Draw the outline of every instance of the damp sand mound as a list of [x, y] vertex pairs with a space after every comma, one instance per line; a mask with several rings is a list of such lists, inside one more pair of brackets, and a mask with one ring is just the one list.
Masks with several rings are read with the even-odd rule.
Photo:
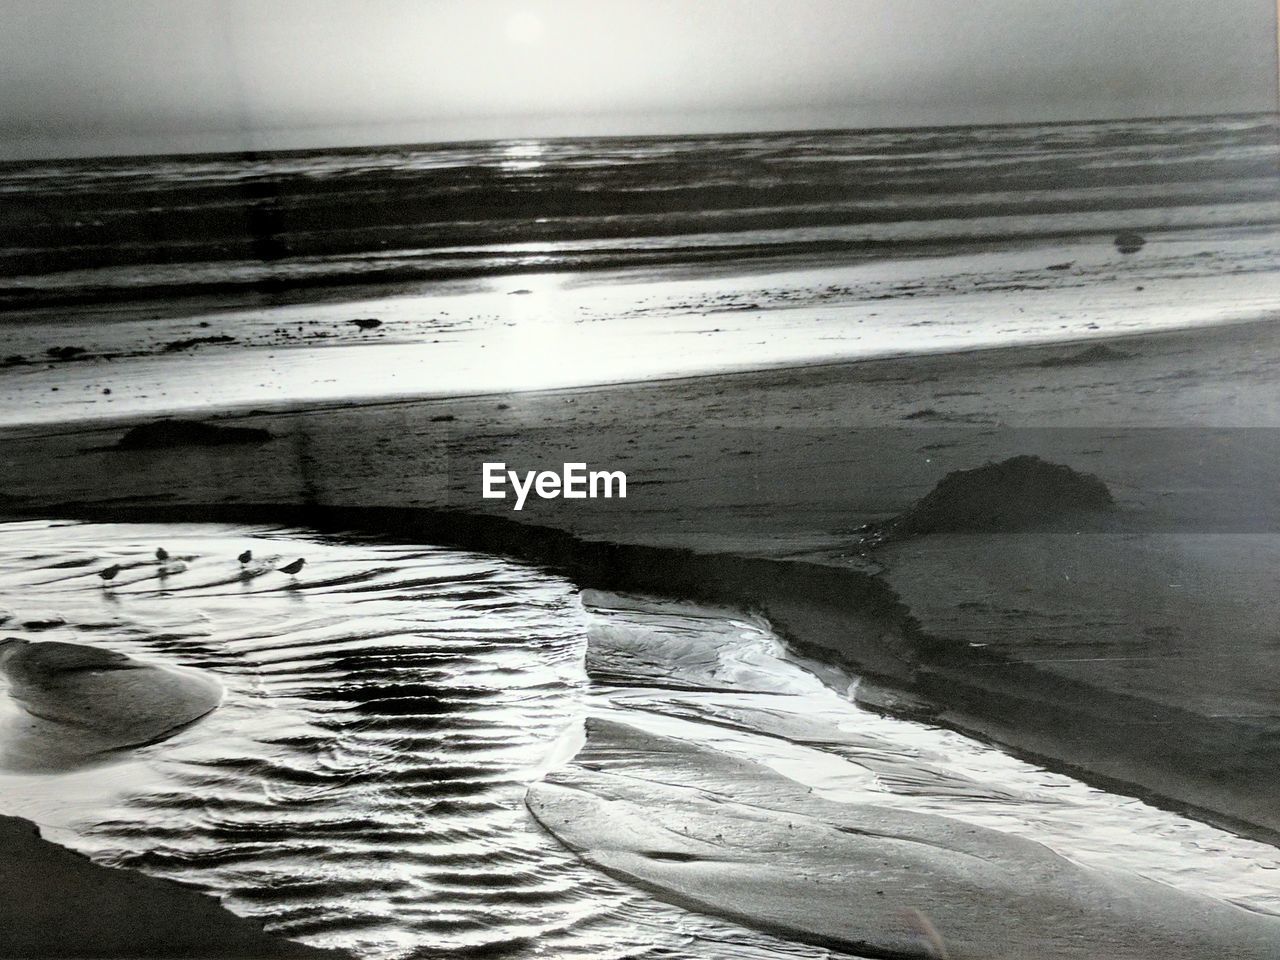
[[1104, 344], [1097, 344], [1065, 357], [1051, 357], [1040, 361], [1037, 365], [1043, 368], [1069, 367], [1095, 363], [1117, 361], [1132, 358], [1134, 354], [1121, 351]]
[[151, 665], [116, 652], [79, 644], [54, 641], [34, 642], [11, 638], [0, 641], [0, 672], [4, 679], [0, 716], [0, 769], [31, 771], [65, 770], [100, 761], [118, 750], [163, 740], [219, 707], [223, 692], [220, 683], [194, 670]]
[[1115, 501], [1105, 483], [1095, 476], [1025, 454], [972, 469], [952, 471], [910, 510], [870, 530], [875, 542], [943, 532], [995, 532], [1027, 529], [1113, 507]]
[[162, 419], [132, 427], [118, 442], [116, 447], [123, 450], [160, 449], [188, 446], [214, 446], [263, 443], [274, 438], [268, 430], [240, 427], [226, 427], [195, 421], [176, 419]]
[[813, 945], [872, 957], [1007, 960], [1221, 960], [1274, 960], [1280, 920], [1138, 877], [1076, 864], [1036, 842], [940, 816], [827, 800], [767, 767], [692, 742], [651, 734], [627, 725], [593, 718], [587, 720], [585, 745], [574, 761], [529, 788], [525, 804], [543, 827], [588, 864], [670, 902]]

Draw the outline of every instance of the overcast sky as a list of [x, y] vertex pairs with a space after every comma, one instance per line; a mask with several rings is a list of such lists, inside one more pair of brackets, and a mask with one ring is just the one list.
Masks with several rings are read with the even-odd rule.
[[580, 134], [989, 122], [1267, 110], [1276, 109], [1276, 0], [0, 0], [0, 155], [13, 157]]

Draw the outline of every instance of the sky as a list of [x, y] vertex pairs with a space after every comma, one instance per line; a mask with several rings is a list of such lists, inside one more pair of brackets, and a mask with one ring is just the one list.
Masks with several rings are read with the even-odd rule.
[[0, 0], [0, 158], [276, 148], [516, 137], [1006, 122], [1273, 110], [1277, 108], [1276, 0]]

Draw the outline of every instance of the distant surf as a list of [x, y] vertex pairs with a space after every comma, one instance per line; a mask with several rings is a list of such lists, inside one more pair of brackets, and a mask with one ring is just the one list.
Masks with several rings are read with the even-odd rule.
[[1041, 245], [1137, 229], [1273, 227], [1280, 221], [1280, 147], [1274, 115], [1247, 115], [1024, 125], [629, 138], [522, 140], [261, 153], [21, 162], [0, 165], [0, 192], [7, 210], [0, 227], [0, 309], [220, 294], [277, 296], [290, 290], [359, 285], [411, 284], [514, 274], [740, 262], [782, 257], [862, 259], [947, 254], [1010, 240]]

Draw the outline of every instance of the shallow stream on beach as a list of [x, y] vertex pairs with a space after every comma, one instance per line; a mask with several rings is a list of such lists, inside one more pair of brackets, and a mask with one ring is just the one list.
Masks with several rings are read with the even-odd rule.
[[[540, 829], [524, 807], [525, 788], [576, 751], [584, 716], [597, 716], [747, 758], [833, 799], [933, 813], [1039, 840], [1076, 862], [1128, 871], [1257, 911], [1280, 914], [1280, 857], [1276, 850], [1037, 768], [956, 733], [865, 712], [791, 660], [766, 624], [729, 612], [582, 592], [565, 579], [504, 559], [449, 550], [320, 537], [296, 531], [204, 525], [124, 525], [29, 522], [0, 525], [0, 636], [94, 644], [155, 663], [200, 668], [217, 676], [227, 692], [219, 710], [170, 739], [73, 772], [0, 773], [0, 813], [29, 817], [52, 839], [110, 863], [192, 883], [285, 936], [374, 956], [768, 958], [834, 955], [671, 906], [587, 868]], [[295, 577], [276, 568], [303, 555], [308, 565]], [[124, 569], [107, 585], [96, 572], [117, 562]], [[166, 564], [154, 559], [160, 545], [173, 556]]]

